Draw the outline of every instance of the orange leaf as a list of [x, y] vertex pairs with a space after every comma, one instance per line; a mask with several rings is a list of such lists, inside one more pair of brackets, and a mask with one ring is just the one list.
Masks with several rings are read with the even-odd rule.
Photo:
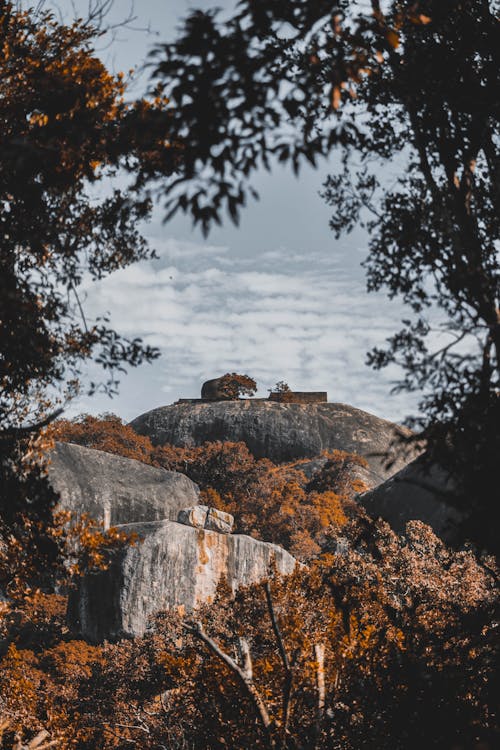
[[397, 49], [399, 45], [399, 35], [393, 30], [389, 30], [386, 32], [386, 36], [387, 40], [393, 49]]
[[333, 88], [332, 95], [332, 105], [335, 110], [339, 108], [341, 101], [341, 91], [340, 86], [336, 86]]

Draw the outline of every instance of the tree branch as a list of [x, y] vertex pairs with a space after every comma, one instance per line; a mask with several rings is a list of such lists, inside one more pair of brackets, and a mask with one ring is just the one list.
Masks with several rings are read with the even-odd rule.
[[239, 643], [240, 647], [240, 654], [242, 649], [242, 643], [245, 643], [243, 650], [245, 662], [244, 668], [242, 668], [227, 654], [220, 648], [217, 644], [203, 629], [201, 622], [197, 622], [194, 626], [184, 622], [184, 628], [205, 644], [211, 652], [229, 668], [238, 678], [245, 691], [253, 704], [271, 748], [275, 748], [275, 743], [273, 739], [271, 729], [272, 723], [266, 706], [253, 681], [253, 671], [251, 667], [251, 659], [248, 644], [244, 639], [240, 639]]
[[316, 681], [318, 697], [317, 707], [315, 732], [316, 734], [316, 740], [318, 740], [321, 733], [321, 726], [324, 713], [325, 701], [325, 671], [324, 666], [325, 646], [322, 642], [314, 645], [314, 655], [316, 666]]
[[290, 716], [293, 681], [294, 674], [277, 619], [272, 599], [270, 584], [268, 580], [264, 582], [264, 587], [268, 609], [273, 629], [284, 670], [283, 694], [282, 699], [282, 724], [281, 728], [282, 744], [284, 748], [286, 744], [286, 737]]
[[34, 424], [20, 427], [13, 427], [2, 430], [0, 430], [0, 440], [7, 440], [18, 439], [26, 435], [37, 431], [50, 424], [62, 414], [64, 410], [63, 408], [59, 408], [44, 419]]

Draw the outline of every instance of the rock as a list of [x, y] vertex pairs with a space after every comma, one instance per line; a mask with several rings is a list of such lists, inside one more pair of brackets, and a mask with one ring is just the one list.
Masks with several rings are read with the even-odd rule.
[[202, 399], [217, 400], [221, 400], [225, 401], [232, 398], [227, 394], [222, 386], [223, 376], [203, 382], [201, 390], [201, 395]]
[[375, 488], [358, 496], [358, 500], [372, 517], [380, 517], [387, 521], [397, 533], [404, 533], [406, 525], [410, 520], [419, 520], [429, 525], [439, 537], [449, 544], [455, 543], [459, 537], [459, 527], [466, 518], [466, 514], [453, 505], [453, 500], [456, 495], [455, 485], [445, 471], [436, 465], [429, 466], [423, 462], [422, 458], [418, 458], [387, 481]]
[[168, 519], [175, 520], [180, 509], [198, 504], [199, 492], [197, 486], [183, 474], [149, 466], [138, 461], [68, 443], [58, 443], [50, 455], [49, 478], [54, 488], [61, 496], [61, 506], [79, 515], [86, 513], [106, 526], [128, 523]]
[[178, 523], [184, 524], [196, 528], [206, 529], [223, 533], [231, 533], [234, 523], [234, 518], [231, 514], [203, 505], [198, 505], [190, 508], [186, 508], [179, 511], [177, 518]]
[[206, 441], [243, 441], [257, 458], [266, 457], [277, 463], [318, 456], [322, 451], [338, 449], [357, 453], [367, 459], [369, 466], [367, 478], [370, 487], [375, 486], [406, 465], [412, 457], [405, 457], [400, 449], [391, 470], [386, 469], [384, 455], [390, 448], [391, 444], [398, 435], [408, 436], [408, 430], [351, 406], [335, 403], [294, 404], [249, 399], [237, 401], [205, 403], [181, 403], [157, 408], [138, 417], [130, 425], [140, 434], [149, 436], [154, 444], [171, 444], [179, 446], [199, 445]]
[[209, 509], [208, 506], [201, 505], [198, 505], [180, 510], [177, 517], [177, 522], [186, 525], [196, 528], [204, 529]]
[[227, 534], [231, 533], [234, 523], [234, 518], [231, 514], [218, 510], [214, 508], [210, 508], [207, 515], [205, 525], [205, 529]]
[[[368, 466], [359, 466], [355, 464], [351, 467], [350, 474], [352, 480], [359, 480], [363, 482], [367, 488], [371, 488], [380, 484], [380, 475]], [[296, 465], [291, 467], [291, 469], [304, 474], [309, 481], [320, 471], [324, 468], [328, 460], [325, 456], [319, 456], [306, 462], [299, 461]]]
[[121, 526], [121, 530], [138, 534], [143, 541], [122, 551], [108, 570], [89, 575], [82, 579], [77, 591], [71, 595], [68, 616], [70, 627], [92, 642], [101, 642], [105, 639], [112, 640], [125, 636], [138, 636], [144, 634], [151, 616], [162, 610], [176, 609], [181, 613], [190, 612], [203, 602], [211, 602], [216, 592], [217, 585], [224, 575], [233, 592], [240, 586], [256, 582], [267, 576], [273, 563], [281, 574], [292, 573], [297, 562], [287, 551], [276, 545], [256, 540], [248, 536], [221, 534], [214, 531], [199, 529], [169, 521]]

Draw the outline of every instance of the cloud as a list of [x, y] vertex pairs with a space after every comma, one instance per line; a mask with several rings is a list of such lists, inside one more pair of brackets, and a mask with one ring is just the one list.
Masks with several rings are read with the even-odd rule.
[[[258, 380], [261, 396], [279, 380], [286, 380], [293, 389], [328, 390], [330, 400], [346, 402], [393, 419], [402, 419], [414, 406], [407, 396], [391, 397], [389, 393], [394, 372], [375, 373], [364, 365], [367, 350], [381, 343], [394, 331], [402, 316], [402, 309], [381, 295], [366, 295], [363, 281], [343, 273], [339, 260], [329, 255], [310, 253], [291, 256], [283, 249], [242, 258], [229, 256], [227, 248], [168, 240], [152, 242], [161, 254], [159, 260], [141, 264], [118, 272], [98, 284], [87, 284], [87, 304], [93, 314], [109, 310], [116, 329], [126, 335], [139, 336], [162, 351], [162, 358], [151, 367], [143, 367], [123, 386], [121, 396], [111, 407], [126, 418], [132, 418], [137, 412], [184, 397], [197, 397], [202, 381], [228, 371], [246, 372]], [[140, 392], [131, 397], [131, 385]], [[102, 407], [94, 402], [93, 411]]]

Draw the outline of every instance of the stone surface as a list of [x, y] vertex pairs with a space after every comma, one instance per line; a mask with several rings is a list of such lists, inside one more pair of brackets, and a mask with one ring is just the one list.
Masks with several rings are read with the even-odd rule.
[[85, 513], [109, 526], [127, 523], [168, 519], [176, 520], [179, 509], [198, 504], [198, 488], [192, 481], [182, 474], [152, 467], [138, 461], [68, 443], [58, 443], [50, 455], [49, 479], [61, 497], [61, 506], [79, 515]]
[[198, 505], [180, 510], [177, 516], [177, 522], [186, 525], [196, 528], [204, 529], [209, 510], [208, 506], [202, 505]]
[[288, 391], [283, 394], [274, 392], [270, 392], [268, 399], [272, 401], [283, 403], [302, 403], [304, 404], [311, 403], [328, 402], [328, 397], [327, 392], [316, 392], [308, 391], [304, 392], [294, 391]]
[[143, 540], [134, 546], [126, 548], [107, 571], [89, 575], [82, 580], [78, 590], [72, 594], [69, 610], [69, 623], [71, 628], [93, 642], [143, 634], [152, 615], [162, 610], [176, 608], [181, 614], [190, 612], [199, 604], [213, 600], [218, 583], [223, 575], [232, 589], [255, 582], [268, 575], [273, 562], [282, 574], [290, 574], [297, 564], [294, 558], [279, 546], [259, 541], [244, 535], [230, 535], [199, 529], [169, 521], [142, 524], [130, 524], [120, 529], [138, 534]]
[[390, 470], [385, 469], [384, 454], [398, 434], [408, 435], [408, 430], [351, 406], [335, 403], [299, 404], [276, 403], [265, 400], [243, 400], [234, 402], [194, 403], [183, 403], [157, 408], [136, 418], [130, 424], [139, 434], [148, 435], [156, 445], [168, 443], [179, 446], [199, 445], [206, 441], [244, 441], [255, 457], [267, 457], [276, 462], [282, 462], [318, 456], [323, 450], [337, 449], [355, 452], [365, 457], [370, 465], [365, 479], [370, 487], [375, 486], [403, 467], [411, 459], [399, 456]]
[[231, 514], [218, 510], [214, 508], [210, 508], [207, 515], [205, 523], [205, 529], [227, 534], [231, 533], [234, 525], [234, 518]]
[[466, 514], [453, 506], [454, 490], [453, 483], [447, 474], [437, 466], [425, 467], [421, 459], [417, 459], [404, 468], [394, 476], [374, 489], [360, 495], [358, 499], [372, 517], [380, 517], [387, 521], [396, 532], [404, 533], [406, 524], [411, 520], [419, 520], [431, 526], [435, 533], [445, 541], [452, 544], [458, 539], [458, 525], [465, 520]]
[[183, 524], [196, 528], [206, 529], [228, 534], [231, 533], [234, 523], [234, 517], [230, 514], [217, 509], [202, 505], [199, 505], [183, 509], [178, 513], [177, 522]]
[[224, 376], [223, 376], [203, 382], [201, 390], [201, 395], [202, 399], [215, 400], [221, 400], [225, 401], [231, 398], [224, 390], [221, 385]]

